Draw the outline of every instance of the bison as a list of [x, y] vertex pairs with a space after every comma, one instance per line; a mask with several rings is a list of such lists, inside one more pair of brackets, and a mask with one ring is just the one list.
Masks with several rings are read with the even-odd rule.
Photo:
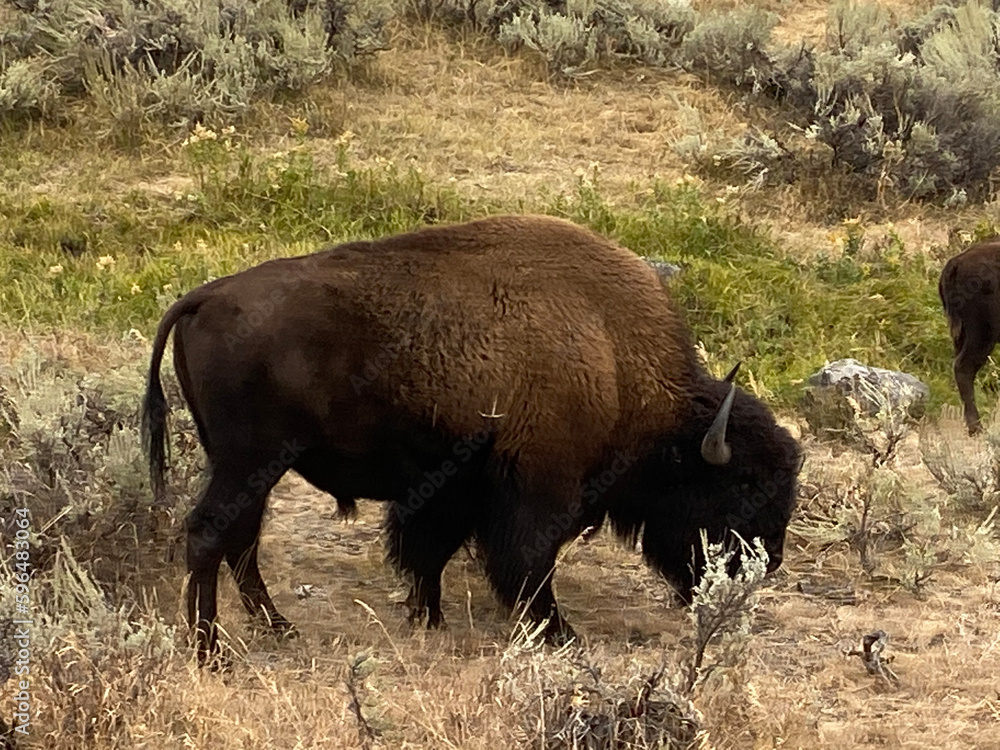
[[938, 291], [948, 321], [955, 352], [954, 363], [954, 375], [964, 410], [964, 417], [970, 436], [981, 431], [980, 416], [975, 403], [974, 380], [1000, 338], [1000, 240], [995, 239], [974, 244], [961, 253], [953, 257], [945, 264], [939, 280]]
[[387, 558], [409, 581], [410, 621], [440, 627], [442, 569], [463, 543], [475, 543], [495, 594], [510, 608], [522, 603], [554, 642], [574, 636], [555, 604], [550, 578], [561, 545], [607, 519], [618, 536], [642, 544], [642, 555], [686, 598], [701, 575], [700, 529], [719, 542], [735, 530], [743, 539], [762, 538], [772, 570], [779, 567], [801, 461], [799, 446], [762, 403], [725, 380], [714, 379], [700, 363], [685, 323], [654, 270], [628, 249], [564, 220], [537, 216], [499, 216], [457, 225], [433, 227], [374, 241], [351, 242], [305, 256], [273, 260], [193, 289], [167, 310], [155, 336], [143, 408], [143, 431], [155, 495], [163, 495], [167, 412], [159, 371], [170, 330], [174, 330], [174, 369], [210, 465], [210, 481], [187, 520], [188, 614], [202, 661], [215, 647], [217, 573], [224, 558], [236, 577], [243, 605], [282, 632], [293, 627], [275, 608], [257, 566], [258, 537], [268, 492], [289, 468], [335, 498], [343, 512], [352, 512], [357, 497], [386, 501]]

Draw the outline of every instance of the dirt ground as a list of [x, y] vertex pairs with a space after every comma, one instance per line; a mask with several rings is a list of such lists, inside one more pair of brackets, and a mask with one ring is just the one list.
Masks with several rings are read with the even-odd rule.
[[[745, 682], [735, 688], [747, 701], [747, 735], [715, 738], [720, 747], [953, 747], [1000, 748], [1000, 696], [995, 679], [1000, 670], [1000, 579], [968, 565], [943, 566], [925, 592], [917, 596], [893, 582], [876, 583], [862, 575], [855, 553], [838, 544], [825, 550], [794, 532], [789, 538], [783, 567], [769, 580], [754, 627]], [[362, 503], [357, 521], [336, 520], [334, 501], [295, 478], [286, 478], [275, 492], [262, 541], [261, 565], [279, 609], [301, 629], [301, 639], [291, 648], [321, 660], [342, 651], [395, 639], [406, 654], [444, 652], [460, 658], [485, 659], [506, 641], [513, 623], [494, 601], [470, 553], [462, 549], [445, 570], [444, 613], [449, 626], [444, 632], [409, 631], [402, 602], [407, 592], [383, 561], [378, 529], [382, 508], [374, 502]], [[603, 531], [590, 541], [574, 543], [558, 565], [554, 586], [566, 616], [578, 630], [586, 649], [624, 650], [640, 660], [681, 652], [690, 647], [691, 623], [666, 586], [645, 567], [640, 556]], [[900, 685], [892, 687], [867, 674], [859, 657], [847, 655], [867, 633], [880, 629], [890, 635], [887, 651]], [[239, 634], [243, 614], [227, 574], [220, 612], [225, 625]], [[284, 661], [290, 657], [263, 639], [254, 642], [251, 662]], [[827, 450], [816, 445], [810, 461], [836, 461]], [[355, 600], [368, 604], [384, 626], [385, 632]], [[303, 585], [312, 587], [305, 599], [294, 592]], [[711, 691], [706, 691], [705, 712], [711, 712]]]

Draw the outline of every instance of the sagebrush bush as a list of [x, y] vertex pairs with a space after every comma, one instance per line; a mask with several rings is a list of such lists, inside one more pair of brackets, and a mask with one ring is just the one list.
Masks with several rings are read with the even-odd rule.
[[[782, 102], [793, 127], [832, 150], [832, 161], [869, 180], [873, 194], [935, 200], [950, 205], [986, 198], [992, 176], [1000, 164], [1000, 48], [995, 42], [998, 12], [973, 0], [936, 7], [920, 18], [900, 23], [877, 3], [838, 3], [831, 8], [825, 41], [815, 49], [804, 44], [780, 45], [770, 39], [778, 16], [756, 6], [724, 12], [697, 12], [684, 0], [656, 4], [634, 0], [515, 0], [511, 2], [459, 0], [415, 4], [417, 15], [450, 24], [465, 24], [497, 38], [508, 50], [527, 48], [540, 55], [552, 75], [573, 76], [619, 60], [687, 70], [719, 85], [736, 87], [756, 96]], [[748, 133], [743, 141], [715, 150], [716, 163], [744, 173], [749, 184], [758, 186], [780, 174], [780, 179], [795, 178], [792, 153], [779, 153], [766, 142], [775, 138], [765, 133]]]
[[[692, 591], [692, 600], [688, 615], [694, 630], [694, 649], [687, 661], [685, 691], [688, 695], [714, 671], [740, 666], [744, 659], [749, 635], [759, 602], [758, 593], [767, 571], [768, 555], [760, 539], [740, 540], [740, 550], [736, 546], [708, 542], [706, 533], [702, 530], [701, 543], [705, 566], [703, 576]], [[741, 567], [734, 577], [729, 575], [730, 563], [738, 552], [741, 557]]]
[[755, 91], [762, 90], [773, 75], [773, 64], [765, 49], [769, 43], [771, 33], [779, 18], [774, 14], [752, 6], [728, 13], [712, 15], [703, 18], [685, 37], [681, 46], [679, 58], [685, 68], [711, 79], [741, 86], [747, 85]]
[[700, 149], [689, 152], [692, 162], [703, 164], [706, 171], [720, 170], [725, 174], [737, 174], [744, 182], [745, 187], [754, 190], [793, 181], [796, 171], [795, 154], [771, 135], [759, 129], [749, 129], [740, 137], [733, 140], [731, 145], [718, 147], [709, 155]]
[[954, 203], [985, 196], [989, 177], [1000, 162], [1000, 98], [997, 94], [997, 65], [1000, 55], [994, 42], [996, 13], [972, 1], [953, 12], [934, 11], [920, 30], [891, 28], [885, 15], [868, 7], [839, 6], [834, 9], [828, 49], [816, 54], [815, 134], [833, 149], [835, 159], [909, 197], [942, 199]]
[[688, 0], [669, 0], [663, 3], [644, 0], [516, 0], [511, 2], [462, 0], [444, 0], [432, 9], [421, 3], [418, 15], [434, 17], [451, 24], [470, 24], [474, 29], [494, 35], [509, 51], [527, 47], [540, 55], [551, 73], [571, 76], [616, 60], [635, 61], [656, 65], [668, 64], [684, 36], [693, 27], [695, 14]]
[[987, 424], [985, 440], [969, 439], [963, 424], [949, 409], [937, 422], [925, 424], [920, 432], [920, 449], [922, 461], [959, 512], [979, 514], [990, 511], [1000, 503], [1000, 415], [995, 413]]
[[586, 19], [574, 14], [563, 15], [544, 10], [538, 12], [522, 11], [501, 27], [499, 37], [501, 44], [513, 49], [523, 45], [542, 55], [549, 67], [565, 75], [587, 67], [588, 63], [592, 66], [597, 63], [598, 36], [594, 28]]
[[52, 64], [42, 57], [36, 55], [16, 60], [4, 65], [0, 56], [0, 115], [7, 113], [16, 116], [48, 116], [55, 108], [59, 95], [58, 84], [47, 76]]
[[360, 5], [344, 0], [262, 0], [252, 3], [177, 0], [143, 4], [132, 0], [102, 0], [96, 4], [75, 0], [55, 0], [51, 2], [18, 4], [14, 21], [0, 32], [0, 116], [46, 114], [67, 99], [88, 94], [116, 133], [128, 134], [146, 122], [190, 125], [198, 120], [233, 120], [245, 113], [253, 101], [287, 91], [300, 91], [327, 76], [338, 65], [349, 65], [359, 57], [387, 48], [382, 33], [388, 8], [378, 4]]
[[618, 748], [681, 750], [698, 747], [702, 738], [702, 718], [690, 699], [674, 684], [680, 680], [675, 667], [664, 665], [657, 669], [649, 669], [638, 663], [605, 662], [581, 652], [548, 654], [536, 644], [525, 647], [524, 642], [510, 645], [500, 657], [500, 670], [484, 684], [483, 693], [495, 704], [502, 707], [521, 727], [521, 735], [531, 746], [554, 750], [561, 748], [592, 748], [596, 750], [614, 750]]
[[[74, 738], [79, 743], [121, 748], [128, 732], [122, 727], [142, 722], [142, 709], [135, 705], [148, 699], [161, 686], [176, 645], [176, 628], [135, 604], [113, 604], [84, 563], [75, 558], [69, 541], [62, 537], [49, 567], [35, 573], [31, 585], [31, 656], [29, 678], [31, 701], [29, 737], [45, 746], [54, 746], [57, 736]], [[15, 609], [12, 587], [5, 586], [0, 594], [0, 631], [4, 623], [25, 618]], [[0, 564], [0, 575], [11, 575], [5, 564]]]
[[937, 498], [923, 491], [895, 465], [872, 466], [870, 457], [846, 452], [833, 464], [809, 471], [803, 478], [805, 486], [814, 488], [812, 500], [804, 503], [790, 526], [790, 532], [827, 551], [838, 549], [848, 551], [862, 573], [871, 580], [890, 581], [918, 593], [942, 560], [932, 559], [925, 554], [929, 550], [945, 549], [945, 530]]
[[[32, 519], [31, 558], [34, 569], [48, 571], [68, 539], [67, 553], [84, 565], [116, 607], [134, 595], [132, 583], [167, 552], [180, 529], [173, 507], [152, 508], [148, 483], [148, 473], [139, 438], [137, 409], [143, 381], [139, 372], [110, 371], [94, 376], [74, 371], [57, 362], [33, 356], [6, 365], [0, 373], [0, 382], [8, 396], [4, 410], [10, 436], [0, 447], [0, 509], [4, 518], [13, 518], [15, 507], [28, 508]], [[184, 413], [175, 420], [173, 446], [177, 464], [175, 484], [191, 495], [200, 479], [201, 461], [190, 420]]]

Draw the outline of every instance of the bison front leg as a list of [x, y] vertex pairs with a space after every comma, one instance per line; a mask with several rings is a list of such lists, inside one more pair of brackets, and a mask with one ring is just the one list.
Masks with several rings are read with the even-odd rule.
[[493, 511], [485, 529], [481, 530], [480, 539], [486, 558], [486, 571], [493, 588], [502, 602], [511, 609], [524, 605], [531, 621], [538, 624], [548, 621], [543, 635], [548, 643], [561, 645], [576, 637], [574, 630], [561, 615], [552, 590], [551, 582], [558, 551], [565, 540], [575, 535], [575, 528], [565, 521], [566, 513], [547, 513], [530, 507], [510, 507], [501, 502]]

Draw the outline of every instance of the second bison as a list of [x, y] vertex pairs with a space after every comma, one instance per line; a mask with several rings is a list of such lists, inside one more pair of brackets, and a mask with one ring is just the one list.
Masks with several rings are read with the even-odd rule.
[[981, 431], [980, 416], [975, 402], [974, 383], [976, 375], [986, 362], [1000, 337], [1000, 240], [978, 242], [950, 259], [944, 266], [939, 281], [939, 294], [949, 325], [955, 353], [954, 362], [954, 376], [964, 409], [964, 416], [970, 435]]
[[507, 606], [525, 602], [534, 621], [549, 621], [547, 635], [556, 640], [573, 634], [557, 609], [550, 582], [559, 548], [586, 528], [609, 520], [617, 535], [642, 542], [643, 557], [687, 598], [701, 573], [699, 530], [720, 541], [733, 529], [745, 539], [762, 538], [773, 569], [780, 565], [801, 459], [798, 445], [761, 402], [702, 368], [684, 322], [653, 270], [631, 251], [567, 221], [535, 216], [504, 216], [342, 245], [307, 256], [275, 260], [197, 288], [176, 302], [164, 316], [155, 339], [143, 412], [154, 489], [163, 492], [166, 405], [158, 372], [168, 336], [174, 330], [174, 368], [211, 466], [211, 481], [187, 520], [188, 606], [203, 658], [215, 643], [217, 571], [224, 558], [232, 568], [247, 611], [264, 614], [276, 629], [291, 627], [271, 601], [257, 565], [257, 544], [267, 495], [289, 468], [351, 510], [357, 497], [387, 501], [388, 557], [410, 581], [411, 618], [441, 624], [441, 576], [446, 563], [466, 540], [478, 544], [494, 591]]

